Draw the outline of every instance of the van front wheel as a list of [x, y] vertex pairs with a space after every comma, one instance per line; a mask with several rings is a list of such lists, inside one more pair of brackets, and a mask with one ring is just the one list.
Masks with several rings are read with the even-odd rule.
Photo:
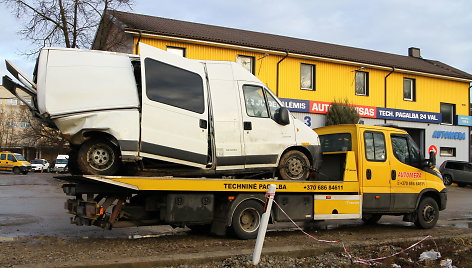
[[307, 180], [310, 174], [309, 166], [310, 168], [310, 163], [306, 155], [299, 151], [295, 150], [286, 153], [282, 156], [279, 165], [278, 170], [280, 175], [282, 179], [287, 180]]
[[116, 175], [116, 174], [120, 167], [119, 151], [117, 147], [109, 141], [104, 139], [90, 139], [81, 146], [78, 152], [77, 163], [80, 170], [86, 174], [99, 175]]

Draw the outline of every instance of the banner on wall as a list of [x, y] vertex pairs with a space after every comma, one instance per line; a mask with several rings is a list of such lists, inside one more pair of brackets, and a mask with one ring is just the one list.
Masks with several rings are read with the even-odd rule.
[[[442, 122], [442, 117], [440, 113], [406, 110], [385, 108], [359, 105], [353, 105], [356, 109], [361, 117], [366, 118], [372, 118], [392, 120], [406, 121], [430, 123], [434, 123], [438, 124]], [[292, 99], [282, 98], [280, 99], [283, 103], [291, 112], [300, 112], [307, 113], [324, 114], [328, 113], [331, 103], [327, 102]], [[461, 116], [461, 119], [464, 125], [468, 124], [472, 124], [472, 117], [464, 118], [466, 116]]]

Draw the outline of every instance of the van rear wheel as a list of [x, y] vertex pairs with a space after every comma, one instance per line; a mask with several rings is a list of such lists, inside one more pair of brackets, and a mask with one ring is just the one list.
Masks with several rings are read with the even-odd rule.
[[284, 154], [281, 158], [278, 169], [280, 175], [282, 179], [287, 180], [307, 180], [310, 174], [310, 162], [305, 154], [301, 152], [296, 150], [292, 150]]
[[109, 141], [104, 139], [90, 139], [81, 146], [78, 152], [77, 159], [77, 163], [80, 170], [86, 174], [99, 175], [116, 175], [120, 167], [119, 151], [117, 147]]

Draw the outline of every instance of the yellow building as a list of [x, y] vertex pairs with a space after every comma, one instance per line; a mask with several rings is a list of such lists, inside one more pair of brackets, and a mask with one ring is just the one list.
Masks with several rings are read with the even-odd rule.
[[297, 117], [313, 128], [325, 125], [325, 114], [333, 100], [347, 100], [356, 106], [365, 124], [394, 124], [408, 131], [426, 154], [429, 149], [437, 149], [439, 163], [446, 159], [469, 160], [469, 126], [472, 126], [472, 119], [469, 115], [469, 91], [472, 75], [435, 60], [423, 59], [418, 48], [409, 48], [406, 56], [275, 35], [149, 16], [116, 11], [112, 11], [102, 21], [94, 41], [93, 49], [97, 49], [139, 54], [139, 41], [191, 59], [235, 61], [241, 64], [269, 87]]

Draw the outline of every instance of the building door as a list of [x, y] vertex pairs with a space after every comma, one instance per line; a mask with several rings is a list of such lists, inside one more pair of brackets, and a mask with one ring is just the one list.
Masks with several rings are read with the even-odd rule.
[[358, 157], [363, 157], [362, 166], [363, 207], [363, 212], [370, 212], [389, 211], [391, 204], [391, 171], [388, 164], [387, 153], [386, 138], [383, 132], [367, 130], [360, 128], [362, 140], [358, 142], [364, 147], [364, 155]]

